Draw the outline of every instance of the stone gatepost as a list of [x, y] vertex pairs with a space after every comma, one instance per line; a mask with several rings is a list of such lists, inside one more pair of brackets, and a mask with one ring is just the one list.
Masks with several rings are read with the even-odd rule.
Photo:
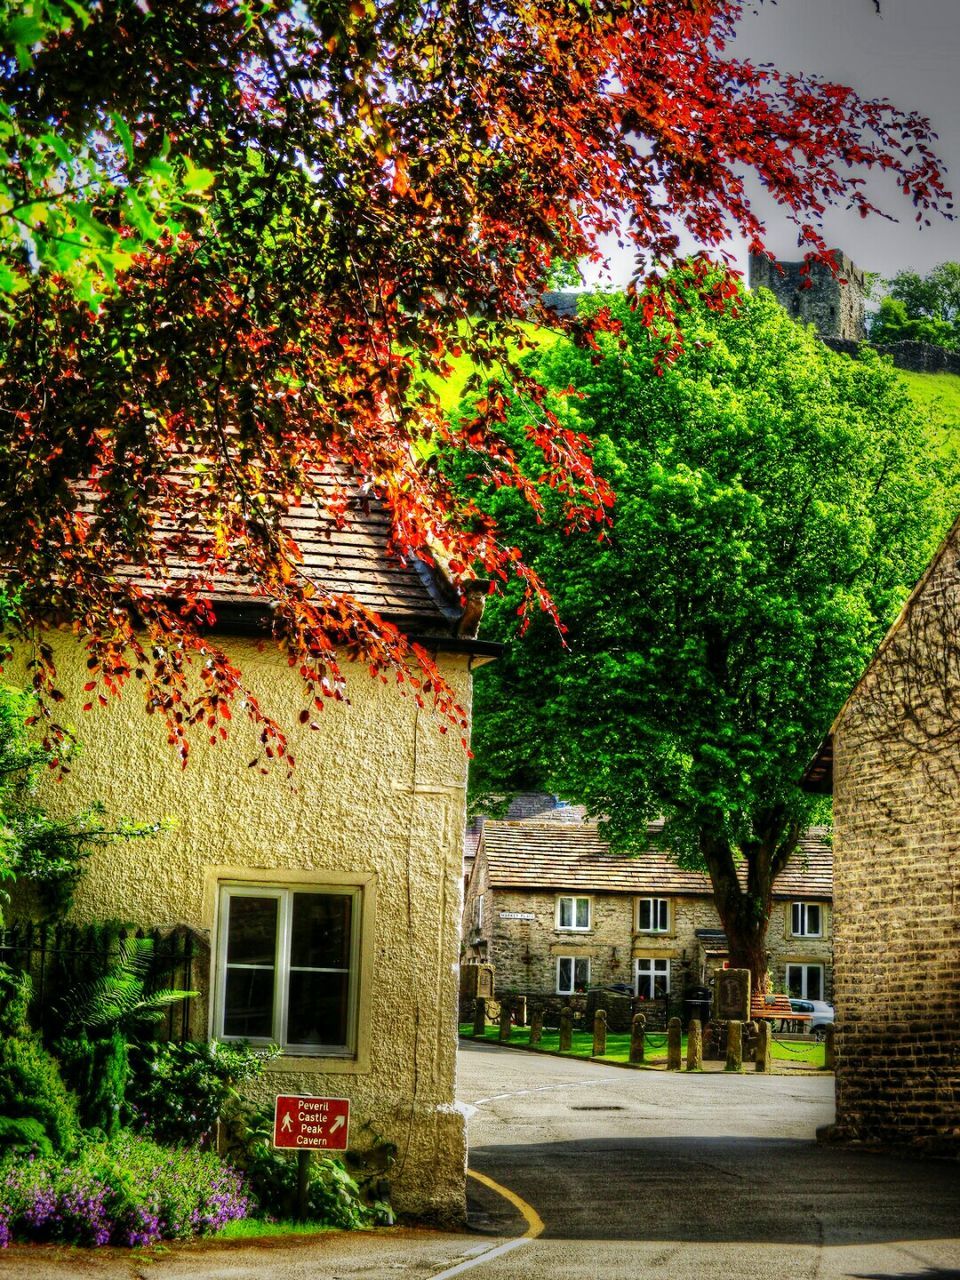
[[594, 1022], [592, 1055], [597, 1056], [602, 1056], [606, 1054], [607, 1027], [607, 1014], [605, 1009], [600, 1008], [595, 1011]]
[[509, 1041], [512, 1027], [512, 1005], [510, 1001], [501, 997], [499, 1024], [499, 1038], [500, 1042], [504, 1042]]
[[679, 1017], [674, 1017], [669, 1020], [667, 1030], [667, 1048], [668, 1054], [667, 1069], [678, 1071], [682, 1070], [682, 1025]]
[[742, 1049], [742, 1037], [743, 1025], [741, 1021], [736, 1019], [730, 1019], [727, 1024], [727, 1044], [725, 1070], [729, 1072], [743, 1072]]
[[835, 1071], [836, 1061], [835, 1036], [835, 1027], [831, 1025], [825, 1029], [824, 1048], [825, 1051], [824, 1070]]
[[559, 1038], [559, 1052], [570, 1052], [572, 1045], [572, 1028], [573, 1012], [569, 1005], [563, 1008], [560, 1015]]
[[766, 1020], [759, 1020], [757, 1027], [757, 1033], [755, 1053], [755, 1071], [770, 1073], [772, 1064], [771, 1053], [771, 1023]]
[[474, 1037], [480, 1038], [484, 1037], [487, 1019], [486, 1006], [487, 1002], [485, 997], [480, 996], [475, 999], [474, 1008], [474, 1016], [473, 1033]]
[[643, 1063], [645, 1052], [645, 1032], [646, 1022], [643, 1013], [638, 1013], [632, 1018], [629, 1057], [630, 1063]]
[[530, 1023], [529, 1044], [532, 1046], [540, 1043], [542, 1035], [544, 1013], [542, 1009], [536, 1009], [531, 1014]]
[[688, 1041], [686, 1071], [702, 1071], [703, 1067], [702, 1036], [701, 1023], [699, 1019], [691, 1019], [687, 1029]]

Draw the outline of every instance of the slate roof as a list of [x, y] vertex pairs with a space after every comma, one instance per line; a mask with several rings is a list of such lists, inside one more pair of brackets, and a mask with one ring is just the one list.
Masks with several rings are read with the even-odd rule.
[[[532, 888], [674, 895], [711, 895], [709, 876], [698, 872], [681, 870], [664, 851], [652, 847], [633, 856], [612, 855], [593, 824], [572, 825], [523, 821], [488, 821], [484, 827], [481, 842], [487, 861], [490, 888]], [[803, 837], [800, 848], [774, 885], [774, 896], [831, 899], [833, 890], [833, 855], [824, 830], [813, 828]]]
[[[325, 503], [345, 505], [346, 520], [340, 526], [331, 511], [312, 505], [291, 508], [283, 523], [296, 542], [303, 557], [302, 568], [312, 581], [338, 594], [348, 594], [409, 633], [422, 636], [455, 634], [463, 612], [453, 588], [439, 570], [415, 558], [404, 561], [390, 551], [390, 516], [386, 506], [375, 498], [363, 498], [342, 475], [326, 474], [319, 483]], [[266, 601], [239, 566], [225, 565], [218, 573], [212, 595], [219, 617], [254, 621], [265, 614]], [[187, 579], [193, 570], [187, 559], [169, 560], [165, 584]], [[143, 588], [153, 585], [136, 568], [124, 569]], [[160, 523], [159, 535], [173, 532], [173, 525]], [[93, 498], [83, 504], [88, 512], [95, 510]]]

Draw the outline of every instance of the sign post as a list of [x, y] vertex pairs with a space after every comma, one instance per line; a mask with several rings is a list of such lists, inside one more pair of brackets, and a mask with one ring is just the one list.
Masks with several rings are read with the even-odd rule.
[[273, 1144], [274, 1148], [296, 1150], [298, 1154], [298, 1213], [301, 1221], [307, 1218], [310, 1156], [313, 1150], [342, 1151], [348, 1147], [349, 1119], [349, 1099], [344, 1099], [294, 1095], [277, 1095], [275, 1106]]

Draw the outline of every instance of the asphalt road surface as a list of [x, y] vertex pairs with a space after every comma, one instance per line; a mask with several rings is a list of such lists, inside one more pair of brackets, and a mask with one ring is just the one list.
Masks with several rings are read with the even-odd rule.
[[[471, 1167], [508, 1188], [534, 1209], [544, 1223], [542, 1235], [473, 1269], [476, 1280], [548, 1277], [552, 1280], [624, 1280], [695, 1280], [960, 1280], [960, 1166], [817, 1146], [814, 1130], [833, 1118], [833, 1078], [816, 1075], [774, 1076], [632, 1072], [466, 1044], [460, 1058], [460, 1097], [475, 1108], [470, 1117]], [[470, 1185], [473, 1207], [501, 1235], [524, 1230], [512, 1206], [483, 1186]]]
[[833, 1118], [833, 1078], [817, 1075], [773, 1076], [636, 1072], [467, 1043], [461, 1048], [459, 1094], [469, 1118], [471, 1169], [485, 1181], [470, 1178], [471, 1234], [408, 1229], [257, 1243], [205, 1241], [156, 1252], [15, 1247], [0, 1254], [2, 1280], [346, 1280], [841, 1280], [960, 1280], [960, 1165], [818, 1147], [814, 1130]]

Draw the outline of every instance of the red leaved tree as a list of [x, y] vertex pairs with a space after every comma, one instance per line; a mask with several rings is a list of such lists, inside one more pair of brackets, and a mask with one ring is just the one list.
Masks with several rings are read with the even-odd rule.
[[[0, 544], [11, 640], [35, 643], [33, 677], [49, 736], [58, 736], [56, 670], [43, 628], [69, 622], [88, 648], [90, 705], [137, 678], [185, 761], [191, 725], [217, 733], [237, 698], [258, 723], [266, 752], [285, 754], [285, 741], [210, 635], [211, 593], [226, 574], [272, 605], [275, 638], [304, 678], [304, 717], [344, 690], [342, 653], [382, 675], [397, 672], [456, 725], [464, 718], [425, 651], [358, 602], [335, 593], [304, 566], [290, 512], [306, 504], [348, 523], [356, 492], [385, 504], [396, 556], [441, 557], [454, 582], [521, 575], [525, 608], [552, 608], [540, 580], [470, 500], [455, 496], [436, 459], [453, 451], [471, 455], [478, 484], [515, 485], [535, 508], [544, 485], [563, 493], [570, 528], [603, 527], [612, 495], [592, 471], [588, 442], [546, 411], [543, 391], [521, 368], [525, 319], [558, 324], [537, 302], [552, 264], [597, 256], [600, 237], [617, 229], [637, 250], [637, 284], [663, 280], [678, 251], [677, 226], [714, 251], [732, 226], [761, 251], [764, 229], [746, 201], [742, 175], [752, 170], [797, 229], [805, 253], [827, 257], [818, 219], [831, 203], [874, 211], [862, 177], [867, 169], [890, 169], [923, 218], [946, 202], [926, 120], [836, 85], [738, 61], [725, 48], [742, 9], [734, 0], [308, 0], [261, 5], [248, 0], [153, 0], [102, 6], [23, 57], [0, 62], [5, 100], [26, 137], [53, 121], [62, 144], [61, 186], [69, 190], [69, 140], [103, 154], [104, 180], [87, 188], [89, 225], [136, 233], [138, 252], [94, 315], [65, 278], [28, 270], [29, 240], [6, 256], [23, 289], [12, 297], [0, 371]], [[147, 208], [106, 177], [119, 130], [131, 182], [172, 162], [206, 198], [162, 230]], [[497, 376], [469, 423], [449, 426], [434, 388], [457, 357], [469, 357], [481, 377]], [[500, 431], [510, 402], [529, 405], [529, 430], [543, 465], [525, 474]], [[713, 305], [724, 306], [731, 288], [702, 258], [687, 270]], [[669, 285], [644, 296], [649, 318], [673, 304]], [[566, 322], [585, 345], [594, 339], [586, 323]], [[21, 165], [25, 199], [39, 175]]]

